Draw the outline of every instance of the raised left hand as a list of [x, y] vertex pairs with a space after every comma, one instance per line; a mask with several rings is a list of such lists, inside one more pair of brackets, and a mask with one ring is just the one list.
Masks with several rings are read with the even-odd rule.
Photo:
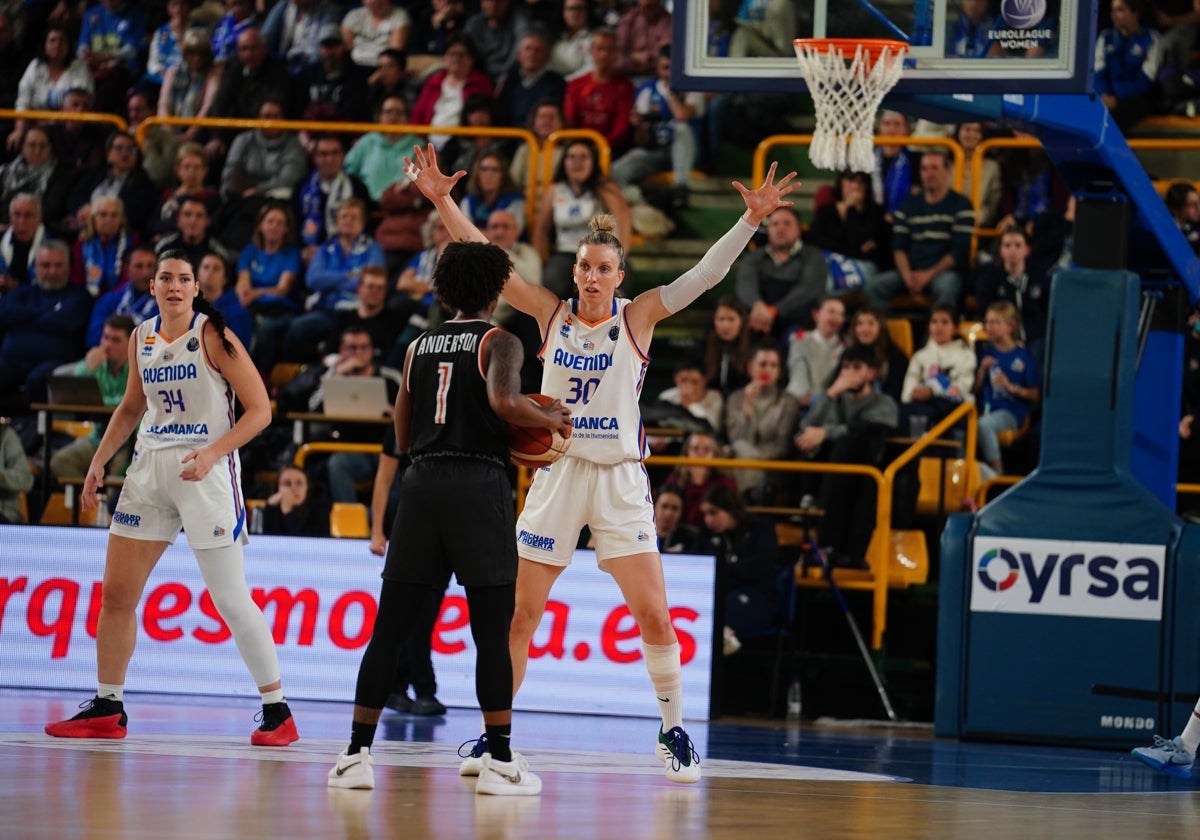
[[733, 186], [742, 196], [747, 206], [746, 221], [756, 226], [779, 207], [791, 206], [793, 202], [782, 199], [800, 186], [800, 182], [795, 180], [797, 173], [792, 170], [775, 184], [775, 176], [778, 162], [772, 162], [761, 187], [752, 191], [738, 181], [733, 181]]

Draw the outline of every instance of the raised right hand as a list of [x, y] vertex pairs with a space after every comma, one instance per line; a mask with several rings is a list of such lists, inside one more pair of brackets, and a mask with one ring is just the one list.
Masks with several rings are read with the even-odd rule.
[[406, 175], [413, 181], [424, 195], [432, 201], [444, 196], [448, 196], [456, 183], [467, 174], [463, 169], [451, 175], [443, 174], [439, 168], [436, 149], [431, 142], [425, 148], [414, 146], [413, 157], [404, 156]]

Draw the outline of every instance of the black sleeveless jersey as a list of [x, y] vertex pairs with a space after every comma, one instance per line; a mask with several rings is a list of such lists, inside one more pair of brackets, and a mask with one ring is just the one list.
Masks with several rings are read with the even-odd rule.
[[506, 464], [509, 456], [507, 426], [492, 409], [487, 396], [486, 372], [483, 366], [481, 352], [484, 343], [495, 328], [485, 321], [447, 321], [434, 330], [423, 334], [416, 340], [406, 382], [411, 399], [410, 453], [415, 459], [423, 455], [451, 455], [456, 453], [492, 458]]

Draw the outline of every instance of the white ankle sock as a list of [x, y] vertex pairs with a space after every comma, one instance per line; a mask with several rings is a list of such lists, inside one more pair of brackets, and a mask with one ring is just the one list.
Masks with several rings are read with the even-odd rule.
[[643, 651], [646, 665], [655, 693], [663, 723], [661, 728], [665, 732], [676, 726], [682, 726], [683, 713], [682, 704], [682, 673], [679, 644], [677, 642], [669, 645], [652, 645], [643, 643]]
[[271, 691], [261, 692], [261, 696], [263, 705], [267, 705], [277, 703], [284, 702], [285, 699], [282, 687]]
[[123, 684], [112, 684], [98, 683], [97, 697], [104, 699], [111, 699], [119, 702], [123, 702]]
[[1196, 755], [1198, 746], [1200, 748], [1200, 702], [1199, 700], [1180, 737], [1183, 743], [1190, 753]]

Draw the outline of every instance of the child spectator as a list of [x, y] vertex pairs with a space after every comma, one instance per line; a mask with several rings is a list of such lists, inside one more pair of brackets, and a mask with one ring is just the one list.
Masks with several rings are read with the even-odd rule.
[[983, 353], [975, 378], [974, 389], [983, 405], [978, 421], [978, 438], [979, 458], [998, 475], [1004, 472], [997, 435], [1001, 431], [1021, 428], [1040, 397], [1040, 376], [1036, 359], [1016, 341], [1020, 333], [1020, 314], [1010, 301], [1002, 300], [991, 304], [986, 311], [984, 324], [990, 343]]
[[[695, 465], [677, 468], [668, 477], [667, 482], [678, 486], [683, 490], [684, 504], [684, 521], [697, 529], [703, 525], [704, 519], [701, 510], [701, 502], [709, 488], [716, 486], [724, 487], [732, 493], [736, 493], [736, 482], [717, 467]], [[706, 432], [693, 432], [688, 437], [683, 448], [682, 457], [693, 458], [721, 458], [720, 446], [716, 435]]]
[[974, 401], [975, 355], [958, 333], [958, 316], [953, 307], [937, 303], [932, 310], [928, 328], [929, 338], [927, 344], [912, 355], [901, 394], [906, 416], [922, 415], [935, 423], [963, 401]]
[[826, 296], [814, 311], [815, 329], [798, 331], [790, 337], [788, 355], [788, 382], [787, 391], [802, 409], [808, 409], [832, 371], [837, 370], [844, 343], [840, 333], [845, 320], [845, 305], [839, 297]]

